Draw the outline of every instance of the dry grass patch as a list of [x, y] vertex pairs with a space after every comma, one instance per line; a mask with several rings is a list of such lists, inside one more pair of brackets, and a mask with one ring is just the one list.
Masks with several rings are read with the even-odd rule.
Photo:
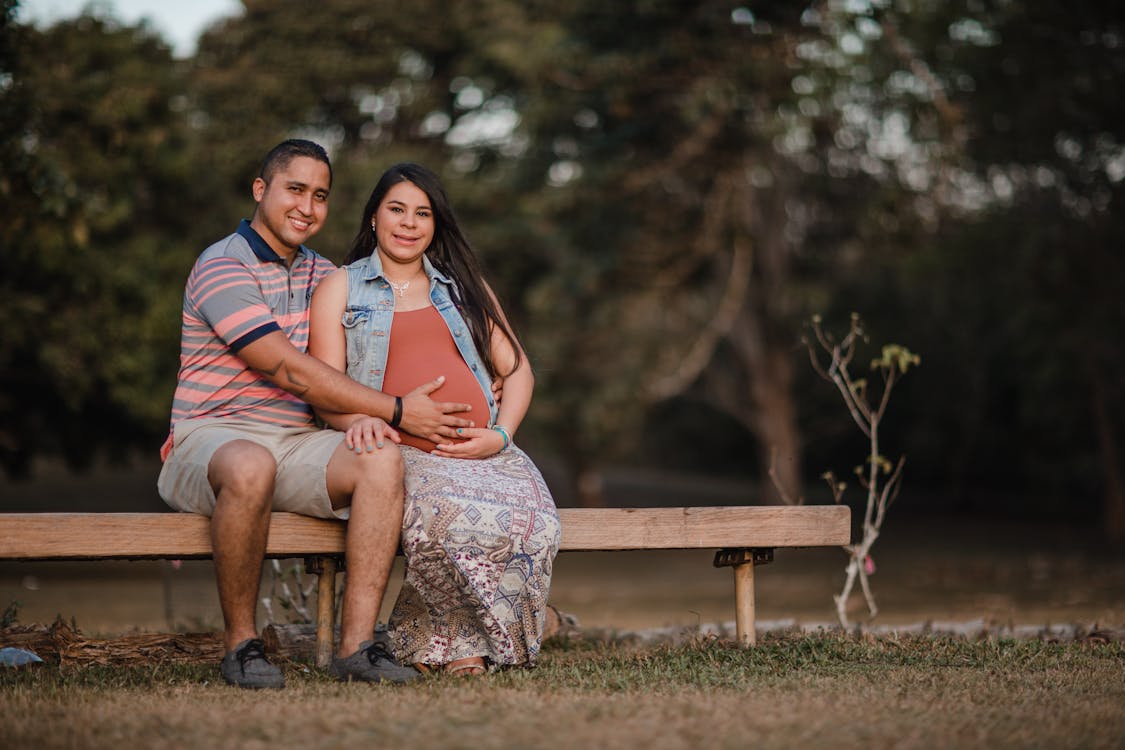
[[287, 665], [288, 689], [253, 694], [221, 685], [214, 666], [100, 667], [68, 671], [53, 666], [0, 672], [0, 747], [302, 748], [427, 747], [501, 748], [586, 746], [616, 748], [853, 746], [936, 747], [1122, 747], [1125, 729], [1125, 646], [1012, 642], [971, 642], [921, 637], [870, 641], [835, 635], [768, 638], [759, 648], [746, 650], [713, 640], [662, 646], [574, 641], [548, 649], [538, 670], [503, 673], [474, 681], [440, 677], [402, 688], [338, 684], [296, 662]]

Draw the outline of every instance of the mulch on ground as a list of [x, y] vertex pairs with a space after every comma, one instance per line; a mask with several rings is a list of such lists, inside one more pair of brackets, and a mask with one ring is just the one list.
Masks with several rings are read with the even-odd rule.
[[[217, 662], [223, 658], [224, 646], [221, 633], [143, 633], [125, 634], [109, 639], [87, 638], [73, 625], [59, 617], [52, 625], [34, 624], [24, 625], [16, 624], [0, 630], [0, 646], [21, 649], [36, 654], [46, 662], [63, 666], [99, 666], [154, 664], [193, 664]], [[309, 661], [314, 657], [316, 636], [315, 625], [271, 625], [261, 631], [266, 653], [284, 660]], [[577, 633], [577, 624], [572, 616], [549, 607], [544, 634], [545, 639]]]
[[0, 631], [0, 641], [4, 646], [26, 650], [37, 655], [46, 662], [63, 666], [116, 665], [154, 663], [198, 663], [218, 661], [222, 658], [224, 650], [221, 635], [216, 633], [193, 633], [177, 634], [145, 633], [129, 634], [109, 639], [94, 639], [85, 637], [81, 632], [60, 618], [49, 626], [40, 624], [15, 625]]

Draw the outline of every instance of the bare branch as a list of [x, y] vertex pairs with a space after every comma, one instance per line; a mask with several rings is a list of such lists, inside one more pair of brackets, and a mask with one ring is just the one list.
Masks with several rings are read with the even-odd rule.
[[827, 352], [834, 355], [833, 360], [834, 362], [838, 360], [839, 352], [838, 347], [832, 343], [823, 329], [818, 320], [814, 319], [813, 326], [816, 337], [822, 348]]
[[890, 395], [897, 378], [897, 370], [893, 365], [884, 370], [884, 386], [879, 406], [875, 413], [880, 420], [889, 402]]
[[[830, 336], [822, 328], [819, 317], [814, 317], [812, 323], [817, 343], [832, 357], [828, 369], [823, 368], [813, 343], [806, 338], [805, 342], [813, 367], [821, 376], [835, 385], [855, 422], [869, 439], [867, 463], [856, 468], [859, 485], [867, 491], [861, 541], [844, 547], [849, 556], [845, 582], [841, 593], [834, 597], [839, 621], [844, 628], [848, 627], [847, 602], [858, 577], [870, 614], [873, 618], [878, 611], [865, 566], [871, 547], [878, 537], [888, 507], [900, 490], [906, 457], [901, 457], [880, 487], [880, 475], [890, 464], [880, 453], [879, 426], [888, 405], [890, 396], [899, 374], [896, 362], [886, 363], [891, 358], [884, 346], [884, 366], [880, 368], [884, 384], [878, 407], [873, 411], [870, 406], [865, 383], [853, 381], [846, 366], [855, 353], [858, 340], [864, 337], [860, 317], [853, 314], [849, 331], [840, 344], [832, 344]], [[823, 475], [829, 484], [838, 503], [843, 489], [830, 471]], [[917, 356], [900, 347], [893, 352], [917, 364]]]
[[849, 551], [850, 556], [850, 560], [846, 570], [846, 578], [844, 586], [840, 594], [833, 597], [837, 608], [837, 615], [842, 627], [846, 628], [850, 627], [846, 612], [846, 606], [857, 575], [860, 567], [854, 555], [854, 549], [847, 547], [844, 549]]
[[863, 593], [868, 607], [869, 613], [872, 617], [876, 616], [878, 612], [878, 608], [875, 602], [870, 586], [868, 576], [864, 567], [865, 559], [857, 567], [859, 572], [858, 575]]
[[876, 528], [880, 528], [886, 511], [889, 506], [897, 496], [901, 485], [902, 474], [905, 462], [905, 456], [900, 457], [895, 469], [891, 476], [884, 485], [878, 501], [878, 508], [874, 523]]
[[867, 437], [871, 437], [868, 425], [870, 414], [868, 407], [853, 394], [846, 368], [845, 356], [850, 360], [851, 354], [844, 354], [845, 351], [854, 350], [854, 340], [857, 330], [854, 322], [851, 330], [843, 342], [838, 345], [832, 344], [829, 337], [821, 325], [818, 318], [813, 318], [812, 325], [817, 341], [832, 359], [827, 369], [822, 368], [816, 355], [811, 342], [806, 342], [814, 369], [825, 379], [835, 384], [855, 422]]
[[869, 425], [869, 415], [866, 405], [854, 397], [842, 376], [837, 371], [830, 379], [835, 384], [843, 399], [854, 421], [864, 434], [870, 438], [871, 432]]
[[[695, 233], [695, 238], [691, 245], [691, 252], [686, 253], [679, 247], [670, 260], [662, 257], [659, 262], [646, 262], [646, 267], [657, 269], [650, 283], [652, 289], [661, 291], [670, 287], [677, 287], [707, 259], [719, 255], [724, 249], [723, 237], [732, 222], [727, 220], [746, 209], [749, 202], [748, 191], [739, 187], [746, 182], [742, 170], [730, 169], [714, 177], [703, 204], [703, 215], [700, 221], [701, 230]], [[659, 242], [645, 241], [644, 246], [660, 246]]]
[[727, 284], [719, 304], [711, 321], [698, 336], [687, 354], [683, 356], [676, 370], [653, 381], [648, 388], [650, 395], [657, 400], [669, 398], [682, 392], [695, 380], [711, 360], [718, 343], [731, 329], [745, 301], [751, 273], [752, 257], [751, 247], [748, 241], [737, 239], [733, 242], [731, 266]]
[[728, 119], [730, 112], [729, 104], [725, 102], [699, 123], [693, 132], [678, 145], [667, 158], [646, 169], [639, 170], [623, 183], [623, 191], [627, 194], [635, 193], [667, 175], [675, 173], [685, 168], [688, 163], [698, 158], [708, 150], [711, 144], [720, 134]]
[[811, 364], [816, 373], [827, 381], [831, 381], [831, 378], [819, 362], [813, 343], [806, 337], [804, 342], [808, 351]]
[[923, 83], [929, 92], [937, 112], [949, 127], [955, 144], [963, 145], [967, 137], [964, 127], [964, 121], [962, 109], [951, 102], [942, 83], [938, 80], [929, 67], [909, 46], [898, 33], [898, 28], [891, 13], [883, 13], [879, 19], [885, 38], [896, 56], [907, 66], [911, 73]]

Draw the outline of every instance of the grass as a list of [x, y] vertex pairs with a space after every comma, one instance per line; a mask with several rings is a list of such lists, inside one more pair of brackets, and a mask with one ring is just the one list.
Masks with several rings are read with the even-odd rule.
[[677, 646], [574, 641], [549, 646], [536, 670], [506, 672], [473, 681], [439, 676], [405, 687], [338, 684], [300, 662], [286, 665], [288, 689], [261, 693], [242, 692], [219, 683], [216, 665], [67, 669], [50, 666], [0, 672], [0, 747], [89, 748], [244, 748], [463, 747], [467, 748], [584, 747], [626, 748], [731, 747], [1125, 747], [1125, 645], [1052, 644], [1033, 641], [969, 641], [924, 637], [873, 640], [835, 634], [771, 637], [752, 650], [705, 638]]

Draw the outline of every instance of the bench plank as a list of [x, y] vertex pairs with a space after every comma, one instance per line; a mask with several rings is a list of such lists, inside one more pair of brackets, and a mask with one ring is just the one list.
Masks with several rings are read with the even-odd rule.
[[705, 549], [756, 547], [791, 547], [844, 545], [850, 542], [850, 511], [847, 506], [734, 506], [712, 507], [559, 509], [563, 532], [562, 550]]
[[[100, 513], [0, 514], [0, 559], [111, 559], [208, 558], [212, 555], [209, 518], [194, 514], [168, 513]], [[312, 554], [333, 554], [344, 549], [344, 524], [287, 513], [276, 513], [272, 516], [268, 554], [273, 557], [300, 556]]]
[[[845, 506], [811, 506], [789, 507], [742, 506], [738, 507], [559, 509], [563, 529], [562, 550], [691, 549], [738, 547], [798, 547], [848, 544], [850, 537], [850, 510]], [[0, 514], [0, 559], [21, 560], [210, 558], [209, 520], [201, 515], [170, 513], [32, 513]], [[343, 522], [316, 519], [289, 513], [273, 513], [266, 555], [277, 558], [343, 554], [345, 539]]]

